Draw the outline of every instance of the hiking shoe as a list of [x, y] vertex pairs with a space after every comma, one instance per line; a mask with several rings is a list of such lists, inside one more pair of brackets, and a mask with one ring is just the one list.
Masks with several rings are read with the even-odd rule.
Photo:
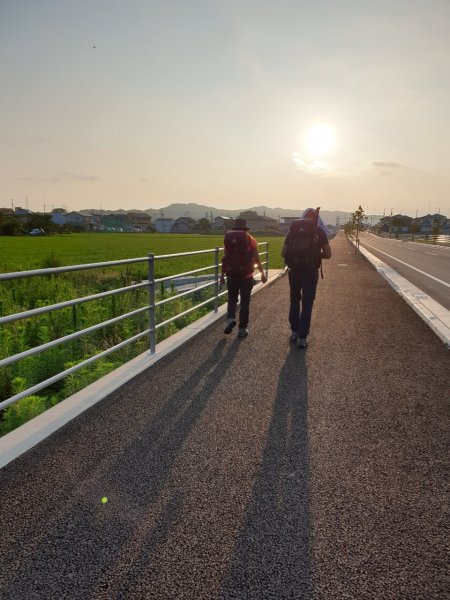
[[297, 340], [297, 332], [293, 331], [291, 334], [290, 339], [290, 341], [294, 341], [293, 342]]
[[228, 318], [227, 320], [227, 324], [224, 330], [224, 334], [230, 334], [232, 330], [235, 326], [236, 325], [236, 321], [232, 318]]
[[298, 348], [306, 348], [308, 344], [306, 338], [301, 338], [297, 337], [296, 343]]
[[243, 338], [247, 337], [249, 333], [248, 329], [246, 328], [239, 328], [238, 335], [238, 337]]

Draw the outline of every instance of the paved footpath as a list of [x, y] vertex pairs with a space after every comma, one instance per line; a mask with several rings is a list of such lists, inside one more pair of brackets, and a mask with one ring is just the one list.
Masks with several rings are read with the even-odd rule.
[[449, 433], [450, 356], [445, 346], [341, 235], [332, 242], [333, 258], [324, 265], [324, 279], [320, 282], [309, 347], [305, 352], [288, 343], [288, 278], [283, 277], [252, 298], [250, 336], [243, 340], [222, 334], [223, 322], [213, 326], [0, 471], [0, 598], [5, 599], [330, 599], [448, 599], [448, 543], [445, 480]]

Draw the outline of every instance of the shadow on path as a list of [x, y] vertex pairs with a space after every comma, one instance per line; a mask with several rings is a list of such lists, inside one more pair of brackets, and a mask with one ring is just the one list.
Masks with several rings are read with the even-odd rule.
[[244, 522], [235, 547], [231, 566], [223, 582], [221, 598], [259, 599], [310, 598], [310, 535], [309, 512], [309, 467], [307, 421], [308, 396], [307, 391], [307, 374], [305, 354], [292, 347], [281, 371], [265, 451], [252, 498], [245, 515]]
[[[136, 415], [136, 422], [130, 425], [130, 431], [136, 432], [112, 459], [111, 465], [100, 464], [58, 510], [52, 514], [44, 512], [39, 520], [26, 532], [34, 538], [24, 557], [19, 547], [11, 548], [21, 567], [2, 580], [4, 597], [58, 597], [85, 598], [105, 593], [107, 597], [126, 597], [126, 589], [138, 582], [156, 545], [164, 539], [173, 524], [178, 520], [183, 500], [179, 494], [160, 501], [159, 496], [186, 439], [195, 426], [217, 385], [226, 374], [239, 347], [238, 341], [229, 345], [222, 339], [208, 353], [206, 359], [161, 402], [161, 409], [156, 414], [143, 411]], [[164, 392], [154, 388], [150, 377], [145, 394], [151, 404], [156, 394]], [[105, 492], [109, 502], [102, 506], [98, 501]]]

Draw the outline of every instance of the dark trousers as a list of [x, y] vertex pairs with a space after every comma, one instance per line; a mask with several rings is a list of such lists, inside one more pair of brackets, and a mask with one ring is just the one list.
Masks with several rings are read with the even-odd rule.
[[299, 338], [306, 338], [309, 333], [312, 312], [318, 281], [318, 269], [295, 270], [291, 269], [289, 271], [290, 299], [290, 303], [289, 320], [292, 332], [297, 332]]
[[239, 328], [246, 328], [249, 320], [249, 309], [251, 293], [253, 285], [253, 278], [235, 278], [227, 277], [228, 300], [227, 313], [227, 317], [235, 319], [236, 315], [236, 306], [240, 294]]

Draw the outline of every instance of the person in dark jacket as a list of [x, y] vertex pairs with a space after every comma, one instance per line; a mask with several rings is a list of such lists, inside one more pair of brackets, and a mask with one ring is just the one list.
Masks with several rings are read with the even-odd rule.
[[[306, 348], [309, 333], [313, 307], [319, 275], [320, 260], [318, 266], [298, 267], [289, 267], [290, 300], [289, 321], [291, 329], [291, 341], [295, 341], [298, 348]], [[318, 216], [317, 238], [316, 241], [320, 259], [327, 259], [331, 258], [331, 249], [329, 244], [326, 226]], [[291, 234], [288, 233], [282, 249], [281, 256], [285, 259], [289, 251], [291, 240]], [[312, 219], [316, 217], [315, 209], [309, 208], [303, 212], [303, 218]]]

